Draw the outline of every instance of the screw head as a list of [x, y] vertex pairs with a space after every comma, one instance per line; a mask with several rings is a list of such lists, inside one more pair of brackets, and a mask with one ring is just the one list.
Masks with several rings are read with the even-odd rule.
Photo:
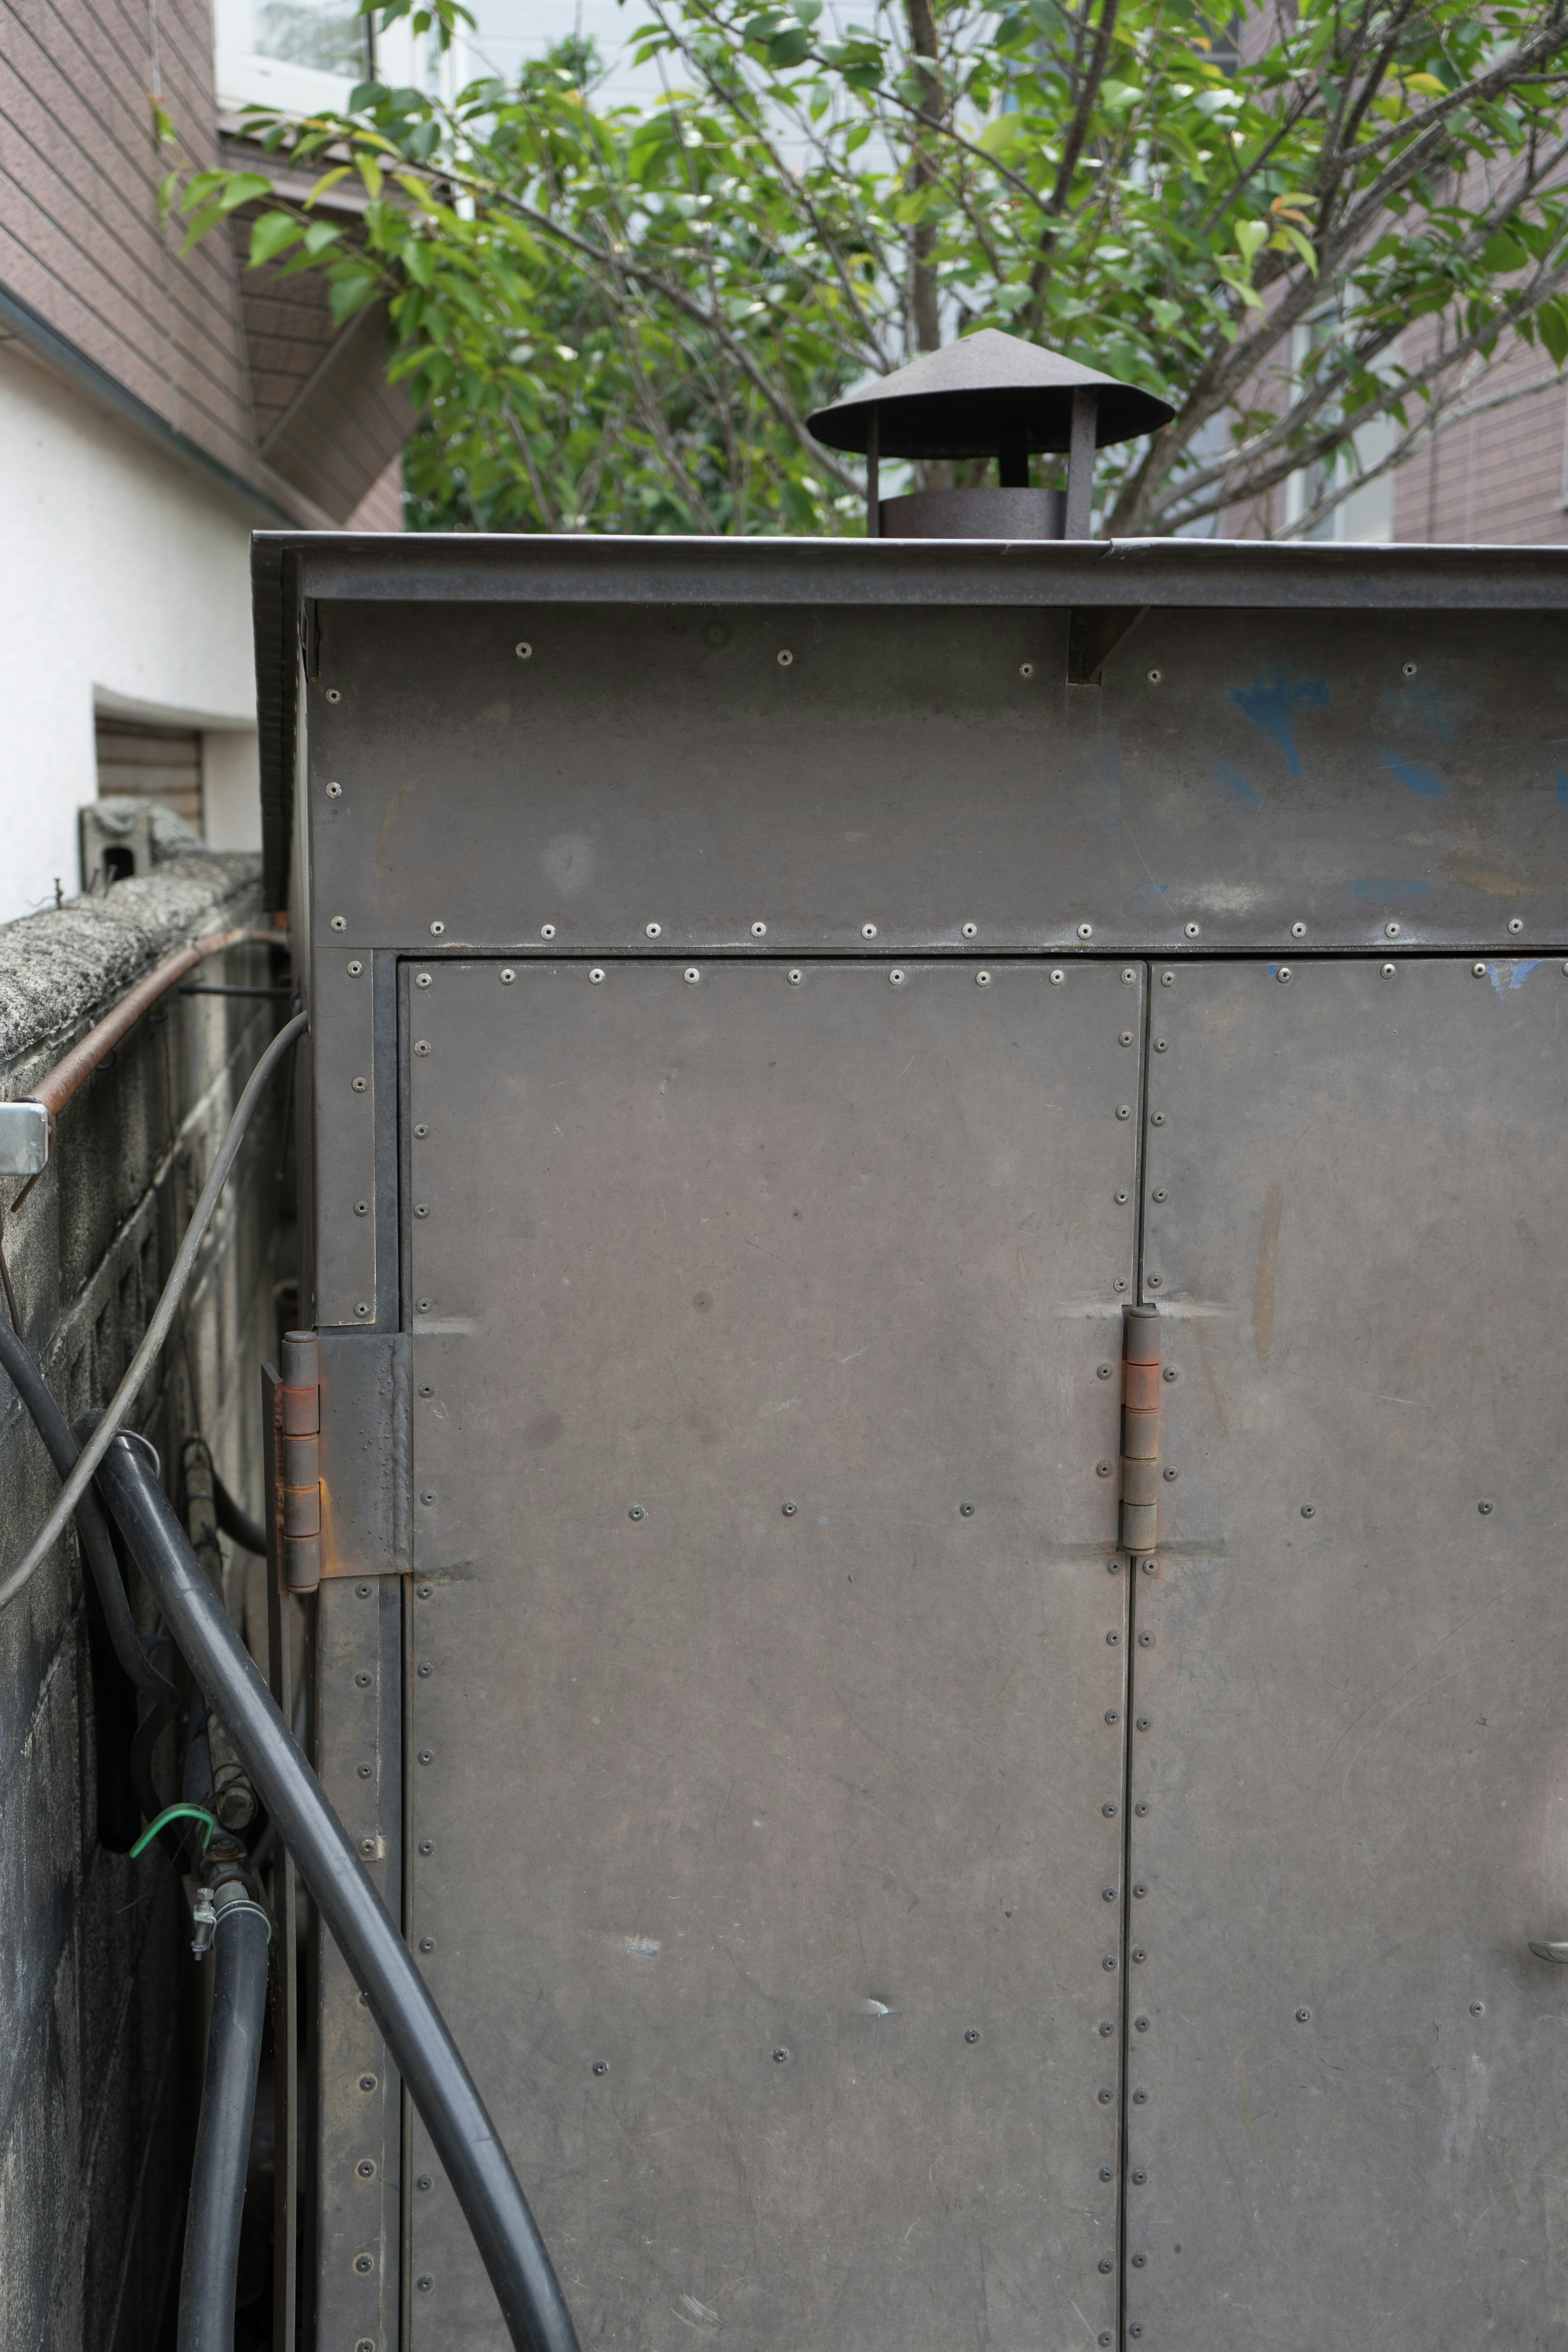
[[1303, 2007], [1298, 2009], [1295, 2013], [1297, 2021], [1301, 2022], [1310, 2021], [1311, 2013], [1309, 2008]]
[[644, 1507], [638, 1506], [631, 1506], [628, 1510], [628, 1518], [634, 1521], [640, 1521], [645, 1516]]
[[783, 2064], [787, 2063], [790, 2054], [788, 2049], [781, 2046], [773, 2050], [772, 2053], [773, 2062], [776, 2064]]
[[1482, 1516], [1490, 1515], [1494, 1508], [1494, 1503], [1489, 1499], [1483, 1499], [1478, 1502], [1478, 1510]]
[[972, 922], [965, 922], [962, 927], [962, 936], [967, 939], [972, 939], [977, 936], [977, 926]]
[[969, 2044], [977, 2043], [981, 2037], [979, 2029], [972, 2027], [965, 2031], [964, 2035], [965, 2042]]
[[517, 644], [514, 649], [516, 657], [521, 660], [526, 660], [531, 657], [532, 650], [531, 644], [526, 641], [521, 641]]
[[645, 926], [645, 935], [651, 940], [661, 936], [662, 925], [657, 921], [652, 921]]
[[766, 935], [766, 923], [760, 921], [753, 921], [751, 927], [752, 937], [761, 939]]
[[975, 1506], [971, 1502], [965, 1501], [959, 1506], [960, 1516], [970, 1517], [974, 1515]]
[[347, 929], [347, 919], [342, 916], [335, 916], [330, 919], [330, 927], [333, 931], [341, 933]]
[[552, 940], [556, 935], [556, 928], [554, 924], [547, 922], [541, 927], [540, 936], [546, 940]]
[[975, 977], [976, 984], [984, 987], [991, 985], [992, 974], [987, 969], [976, 971]]
[[792, 666], [794, 658], [793, 652], [787, 649], [781, 649], [778, 653], [776, 657], [778, 665], [782, 667], [787, 667]]
[[1303, 939], [1307, 934], [1307, 926], [1304, 922], [1297, 921], [1291, 925], [1291, 937], [1298, 939]]
[[786, 1501], [781, 1507], [782, 1516], [792, 1517], [796, 1515], [797, 1506], [792, 1501]]
[[592, 2072], [596, 2076], [602, 2076], [608, 2073], [608, 2062], [601, 2060], [593, 2062]]
[[1092, 925], [1087, 922], [1080, 922], [1077, 928], [1077, 934], [1079, 939], [1086, 940], [1092, 937]]

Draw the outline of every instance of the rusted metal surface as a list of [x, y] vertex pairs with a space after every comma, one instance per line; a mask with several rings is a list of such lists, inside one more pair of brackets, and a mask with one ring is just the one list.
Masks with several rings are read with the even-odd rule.
[[[1118, 1382], [1110, 1377], [1132, 1263], [1135, 1061], [1119, 1034], [1141, 1027], [1140, 985], [1103, 964], [1066, 977], [1003, 960], [990, 966], [742, 963], [529, 967], [441, 964], [412, 1024], [432, 1050], [410, 1066], [414, 1219], [416, 1504], [409, 1937], [491, 2100], [588, 2339], [655, 2347], [717, 2325], [745, 2344], [949, 2348], [987, 2308], [998, 2340], [1069, 2344], [1115, 2324], [1124, 1574], [1115, 1549]], [[460, 2217], [416, 2132], [414, 2347], [500, 2346], [500, 2323]]]
[[318, 1335], [320, 1370], [320, 1578], [375, 1577], [405, 1573], [412, 1566], [409, 1370], [411, 1341], [406, 1332], [361, 1333], [326, 1329]]
[[1130, 1864], [1136, 1962], [1131, 1970], [1127, 2318], [1168, 2352], [1254, 2352], [1261, 2345], [1555, 2346], [1561, 2337], [1555, 2199], [1568, 2091], [1560, 1973], [1529, 1956], [1529, 1938], [1568, 1929], [1561, 1363], [1563, 1067], [1568, 1066], [1568, 982], [1560, 961], [1396, 960], [1240, 963], [1188, 970], [1160, 992], [1150, 1087], [1145, 1279], [1161, 1276], [1168, 1465], [1157, 1575], [1137, 1575]]
[[284, 1583], [293, 1592], [313, 1591], [320, 1582], [321, 1517], [319, 1433], [321, 1424], [320, 1377], [317, 1337], [313, 1331], [289, 1331], [283, 1336], [283, 1381], [279, 1389], [278, 1489]]
[[237, 928], [199, 940], [163, 959], [130, 989], [103, 1018], [94, 1024], [30, 1092], [29, 1099], [42, 1103], [53, 1118], [92, 1074], [101, 1061], [162, 996], [188, 972], [211, 957], [240, 943], [289, 948], [288, 933], [274, 929]]
[[1132, 1305], [1124, 1309], [1123, 1338], [1120, 1540], [1123, 1549], [1133, 1554], [1151, 1552], [1157, 1545], [1161, 1448], [1160, 1411], [1162, 1339], [1157, 1309], [1148, 1305]]

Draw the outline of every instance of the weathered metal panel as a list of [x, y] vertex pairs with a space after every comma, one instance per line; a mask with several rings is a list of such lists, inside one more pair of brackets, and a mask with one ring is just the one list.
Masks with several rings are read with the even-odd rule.
[[1135, 1593], [1127, 2216], [1129, 2333], [1172, 2352], [1252, 2352], [1264, 2344], [1348, 2352], [1377, 2339], [1449, 2352], [1563, 2343], [1560, 2182], [1568, 2071], [1561, 1978], [1527, 1954], [1527, 1939], [1568, 1928], [1568, 1619], [1563, 1598], [1563, 1075], [1568, 1060], [1568, 981], [1559, 961], [1392, 961], [1155, 968], [1144, 1279], [1166, 1317], [1163, 1549]]
[[[980, 2340], [1065, 2352], [1116, 2328], [1124, 1571], [1115, 1547], [1121, 1314], [1132, 1269], [1142, 973], [1121, 966], [730, 962], [409, 966], [416, 1526], [407, 1929], [532, 2198], [586, 2342], [664, 2348], [706, 2330], [758, 2352], [816, 2345], [910, 2352]], [[413, 2161], [413, 2346], [500, 2347], [502, 2328], [461, 2218], [419, 2131]]]
[[409, 1429], [410, 1336], [398, 1332], [353, 1332], [322, 1331], [319, 1342], [321, 1378], [319, 1457], [321, 1482], [321, 1577], [379, 1576], [404, 1572], [411, 1566]]
[[335, 945], [328, 910], [320, 918], [323, 936], [313, 955], [310, 1076], [316, 1108], [311, 1131], [315, 1152], [315, 1322], [321, 1326], [374, 1327], [376, 1316], [376, 1099], [371, 959]]
[[[1568, 935], [1568, 810], [1559, 788], [1568, 698], [1553, 614], [1151, 610], [1107, 654], [1098, 686], [1068, 683], [1068, 610], [752, 605], [716, 608], [361, 603], [321, 606], [321, 675], [309, 686], [315, 939], [322, 945], [514, 953], [862, 953], [870, 924], [879, 952], [1208, 953], [1265, 947], [1496, 949]], [[359, 1289], [334, 1296], [333, 1320], [357, 1319]], [[322, 1074], [319, 1101], [337, 1103], [349, 1073]], [[348, 1101], [330, 1129], [346, 1138], [363, 1106]]]

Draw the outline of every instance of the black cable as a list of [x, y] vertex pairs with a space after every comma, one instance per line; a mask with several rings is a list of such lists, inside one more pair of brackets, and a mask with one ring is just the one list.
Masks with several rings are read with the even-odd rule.
[[[139, 1637], [100, 1506], [89, 1488], [79, 1499], [75, 1515], [77, 1531], [101, 1606], [105, 1628], [121, 1667], [136, 1686], [159, 1699], [175, 1700], [174, 1685], [147, 1659]], [[0, 1365], [11, 1380], [62, 1480], [68, 1477], [79, 1458], [79, 1447], [34, 1359], [16, 1331], [0, 1318]]]
[[214, 1468], [212, 1474], [216, 1516], [218, 1528], [243, 1550], [263, 1559], [267, 1557], [267, 1537], [262, 1526], [245, 1514]]
[[365, 1999], [468, 2223], [517, 2352], [580, 2352], [571, 2317], [531, 2210], [475, 2084], [405, 1943], [194, 1553], [184, 1530], [140, 1451], [120, 1435], [109, 1444], [98, 1471], [99, 1486], [205, 1696], [223, 1723]]
[[179, 2301], [178, 2352], [233, 2352], [241, 2225], [268, 1990], [270, 1922], [237, 1879], [231, 1879], [216, 1890], [213, 2003], [186, 2226]]

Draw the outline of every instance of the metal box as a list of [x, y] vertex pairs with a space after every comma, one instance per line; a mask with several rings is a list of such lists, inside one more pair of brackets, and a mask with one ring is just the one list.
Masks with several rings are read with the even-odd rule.
[[[309, 1008], [307, 1319], [320, 1335], [319, 1486], [297, 1573], [316, 1593], [312, 1721], [321, 1772], [473, 2063], [545, 2231], [585, 2343], [660, 2352], [707, 2336], [741, 2352], [1053, 2352], [1561, 2343], [1559, 2143], [1568, 2068], [1559, 1978], [1528, 1946], [1568, 1932], [1568, 1625], [1560, 1599], [1564, 1068], [1568, 1066], [1568, 555], [1533, 550], [303, 538], [257, 543], [273, 895], [288, 885]], [[313, 2347], [498, 2347], [501, 2326], [464, 2226], [341, 1962], [321, 1949], [309, 1987], [304, 2340]]]

